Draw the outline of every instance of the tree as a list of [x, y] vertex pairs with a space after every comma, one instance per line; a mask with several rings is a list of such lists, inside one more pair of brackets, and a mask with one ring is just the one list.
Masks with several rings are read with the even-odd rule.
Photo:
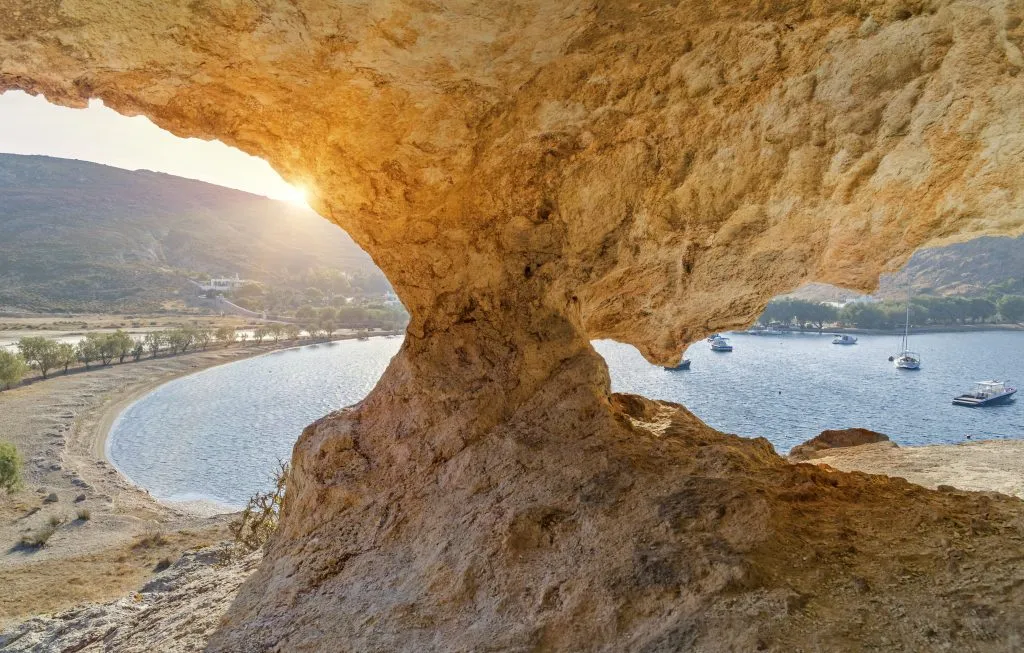
[[57, 351], [58, 365], [62, 367], [64, 374], [67, 374], [69, 366], [78, 360], [78, 355], [75, 346], [68, 343], [59, 343], [57, 346]]
[[249, 337], [247, 332], [246, 331], [242, 331], [237, 333], [237, 339], [240, 343], [244, 345], [248, 338]]
[[216, 331], [216, 338], [219, 342], [223, 342], [226, 346], [235, 341], [236, 337], [236, 331], [234, 327], [228, 326], [221, 326]]
[[998, 305], [999, 314], [1005, 319], [1010, 322], [1018, 323], [1024, 320], [1024, 296], [1014, 295], [1007, 295], [1000, 299]]
[[103, 366], [109, 365], [113, 359], [118, 355], [119, 347], [119, 343], [111, 336], [114, 334], [103, 334], [91, 333], [86, 335], [86, 339], [93, 341], [99, 358]]
[[9, 389], [20, 383], [24, 376], [28, 371], [29, 367], [20, 354], [12, 352], [5, 348], [0, 347], [0, 388]]
[[49, 370], [59, 365], [57, 345], [55, 341], [42, 337], [26, 337], [18, 341], [18, 348], [22, 357], [28, 364], [39, 370], [41, 376], [45, 379]]
[[257, 345], [262, 344], [262, 342], [268, 333], [267, 327], [259, 326], [254, 329], [253, 334], [253, 339]]
[[137, 362], [140, 360], [146, 348], [145, 341], [141, 339], [135, 341], [131, 353], [134, 361]]
[[195, 341], [195, 331], [190, 327], [179, 327], [169, 330], [166, 334], [166, 340], [172, 354], [186, 353], [188, 349]]
[[214, 334], [213, 330], [209, 328], [199, 328], [195, 330], [195, 337], [198, 345], [205, 351], [213, 338]]
[[300, 307], [296, 313], [296, 317], [301, 319], [305, 319], [312, 318], [316, 316], [316, 310], [311, 306], [307, 305]]
[[159, 352], [164, 342], [163, 334], [159, 332], [149, 332], [144, 338], [144, 342], [146, 347], [150, 353], [152, 358], [155, 358]]
[[302, 329], [298, 325], [289, 323], [283, 327], [286, 339], [292, 341], [296, 340], [300, 337]]
[[277, 343], [280, 339], [284, 330], [283, 325], [276, 323], [272, 323], [268, 328], [269, 334], [274, 338], [274, 342]]
[[0, 442], [0, 488], [3, 488], [7, 493], [11, 493], [19, 489], [22, 483], [21, 477], [21, 473], [23, 462], [22, 458], [14, 444], [6, 442]]
[[78, 359], [85, 364], [88, 370], [91, 362], [98, 359], [100, 355], [97, 343], [94, 339], [87, 337], [78, 343], [76, 350], [78, 355]]
[[108, 346], [111, 351], [118, 359], [119, 363], [123, 363], [125, 358], [131, 353], [135, 343], [131, 336], [119, 328], [118, 330], [107, 336]]

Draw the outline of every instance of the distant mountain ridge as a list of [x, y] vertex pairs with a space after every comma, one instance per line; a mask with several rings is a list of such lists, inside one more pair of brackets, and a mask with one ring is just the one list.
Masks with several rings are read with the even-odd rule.
[[[1015, 238], [985, 237], [944, 247], [920, 250], [914, 254], [903, 269], [897, 273], [882, 275], [875, 297], [888, 299], [905, 297], [908, 286], [914, 294], [974, 296], [985, 295], [992, 287], [1003, 286], [1013, 292], [1024, 292], [1024, 236]], [[787, 296], [816, 301], [833, 301], [857, 296], [857, 293], [825, 284], [808, 284]]]
[[0, 154], [0, 306], [37, 310], [139, 310], [158, 307], [182, 295], [189, 275], [235, 275], [277, 285], [297, 285], [308, 270], [331, 269], [354, 273], [379, 273], [369, 257], [342, 230], [304, 207], [198, 181], [145, 170], [129, 171], [100, 164], [41, 156]]

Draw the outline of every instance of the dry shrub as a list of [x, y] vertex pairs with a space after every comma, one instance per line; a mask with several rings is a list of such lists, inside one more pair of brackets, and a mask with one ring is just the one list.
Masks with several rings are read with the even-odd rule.
[[55, 525], [52, 521], [36, 531], [28, 534], [22, 537], [19, 543], [22, 548], [33, 549], [39, 549], [45, 546], [50, 538], [54, 535], [60, 522]]
[[167, 544], [168, 542], [167, 538], [160, 532], [156, 532], [140, 537], [132, 546], [132, 550], [155, 548]]
[[289, 469], [288, 463], [280, 461], [273, 477], [274, 487], [270, 492], [258, 493], [251, 498], [237, 519], [231, 522], [229, 529], [234, 539], [234, 554], [244, 555], [263, 548], [277, 528], [280, 512], [284, 497]]

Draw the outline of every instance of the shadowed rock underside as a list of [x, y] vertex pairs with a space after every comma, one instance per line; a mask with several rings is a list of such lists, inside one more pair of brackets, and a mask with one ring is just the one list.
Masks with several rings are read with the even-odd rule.
[[717, 434], [676, 406], [610, 395], [606, 368], [588, 341], [605, 336], [636, 345], [653, 363], [674, 363], [689, 340], [750, 322], [772, 296], [814, 279], [867, 290], [918, 247], [981, 234], [1017, 234], [1024, 228], [1024, 111], [1022, 3], [1016, 0], [789, 2], [482, 2], [242, 0], [118, 4], [110, 0], [0, 0], [0, 89], [23, 89], [75, 107], [94, 97], [127, 114], [142, 113], [178, 135], [217, 138], [266, 159], [291, 181], [310, 187], [319, 213], [347, 229], [388, 275], [413, 318], [404, 346], [366, 401], [311, 426], [298, 442], [282, 527], [257, 575], [244, 586], [213, 649], [603, 649], [814, 650], [844, 641], [848, 647], [1004, 649], [1021, 641], [1021, 509], [1017, 499], [933, 493], [896, 481], [786, 465], [765, 443]]

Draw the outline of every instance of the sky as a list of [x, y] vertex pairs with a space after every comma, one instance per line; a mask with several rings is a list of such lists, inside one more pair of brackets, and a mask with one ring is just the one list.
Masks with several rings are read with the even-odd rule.
[[293, 202], [304, 203], [303, 193], [285, 182], [265, 161], [219, 142], [179, 138], [161, 129], [142, 116], [125, 117], [104, 106], [101, 101], [93, 100], [87, 109], [72, 109], [49, 104], [40, 96], [34, 97], [22, 92], [11, 91], [0, 95], [0, 153], [36, 154], [95, 162], [130, 170], [143, 169], [164, 172]]

